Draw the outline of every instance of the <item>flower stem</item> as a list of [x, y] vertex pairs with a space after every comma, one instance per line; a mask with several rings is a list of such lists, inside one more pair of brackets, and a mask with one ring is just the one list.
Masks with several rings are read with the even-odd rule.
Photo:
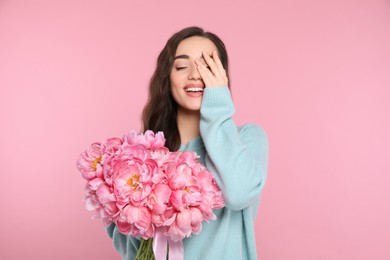
[[137, 253], [136, 260], [155, 260], [155, 258], [152, 246], [153, 240], [153, 238], [149, 238], [148, 240], [141, 239], [141, 243]]

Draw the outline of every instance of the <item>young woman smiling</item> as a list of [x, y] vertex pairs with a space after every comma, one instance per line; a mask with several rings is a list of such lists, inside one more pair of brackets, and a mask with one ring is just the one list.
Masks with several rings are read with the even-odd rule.
[[[217, 217], [216, 221], [204, 223], [200, 234], [184, 239], [184, 260], [199, 259], [257, 259], [254, 225], [262, 190], [265, 182], [268, 162], [268, 141], [265, 131], [259, 126], [252, 124], [236, 125], [232, 118], [235, 112], [230, 92], [228, 68], [228, 57], [224, 43], [214, 34], [197, 27], [189, 27], [178, 32], [170, 38], [158, 57], [156, 69], [150, 82], [149, 91], [149, 99], [143, 111], [143, 130], [163, 131], [166, 138], [166, 146], [172, 151], [194, 151], [200, 156], [200, 160], [212, 172], [225, 200], [225, 207], [214, 211]], [[114, 223], [106, 229], [113, 241], [115, 247], [124, 259], [134, 259], [140, 243], [138, 239], [119, 233]]]

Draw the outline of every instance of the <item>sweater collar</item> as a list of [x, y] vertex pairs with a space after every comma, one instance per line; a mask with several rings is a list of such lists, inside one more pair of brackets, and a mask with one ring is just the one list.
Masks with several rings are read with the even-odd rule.
[[186, 144], [181, 144], [179, 150], [182, 151], [188, 151], [186, 150], [194, 151], [198, 151], [204, 147], [204, 144], [202, 139], [201, 136], [199, 136], [192, 139]]

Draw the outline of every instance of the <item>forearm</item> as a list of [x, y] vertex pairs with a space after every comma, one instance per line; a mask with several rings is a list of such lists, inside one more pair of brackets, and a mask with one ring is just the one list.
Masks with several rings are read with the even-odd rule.
[[235, 112], [229, 89], [225, 87], [216, 87], [211, 89], [206, 88], [201, 110], [201, 120], [200, 127], [201, 135], [207, 151], [207, 156], [206, 161], [208, 168], [216, 174], [215, 178], [224, 195], [226, 206], [238, 210], [247, 207], [256, 202], [258, 198], [265, 181], [268, 158], [268, 144], [267, 137], [263, 129], [254, 125], [246, 125], [238, 129], [232, 118]]

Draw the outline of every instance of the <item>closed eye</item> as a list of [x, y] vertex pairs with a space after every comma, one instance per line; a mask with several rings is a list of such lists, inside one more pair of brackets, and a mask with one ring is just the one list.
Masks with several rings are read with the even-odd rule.
[[188, 68], [186, 67], [176, 67], [176, 69], [177, 71], [182, 70]]

